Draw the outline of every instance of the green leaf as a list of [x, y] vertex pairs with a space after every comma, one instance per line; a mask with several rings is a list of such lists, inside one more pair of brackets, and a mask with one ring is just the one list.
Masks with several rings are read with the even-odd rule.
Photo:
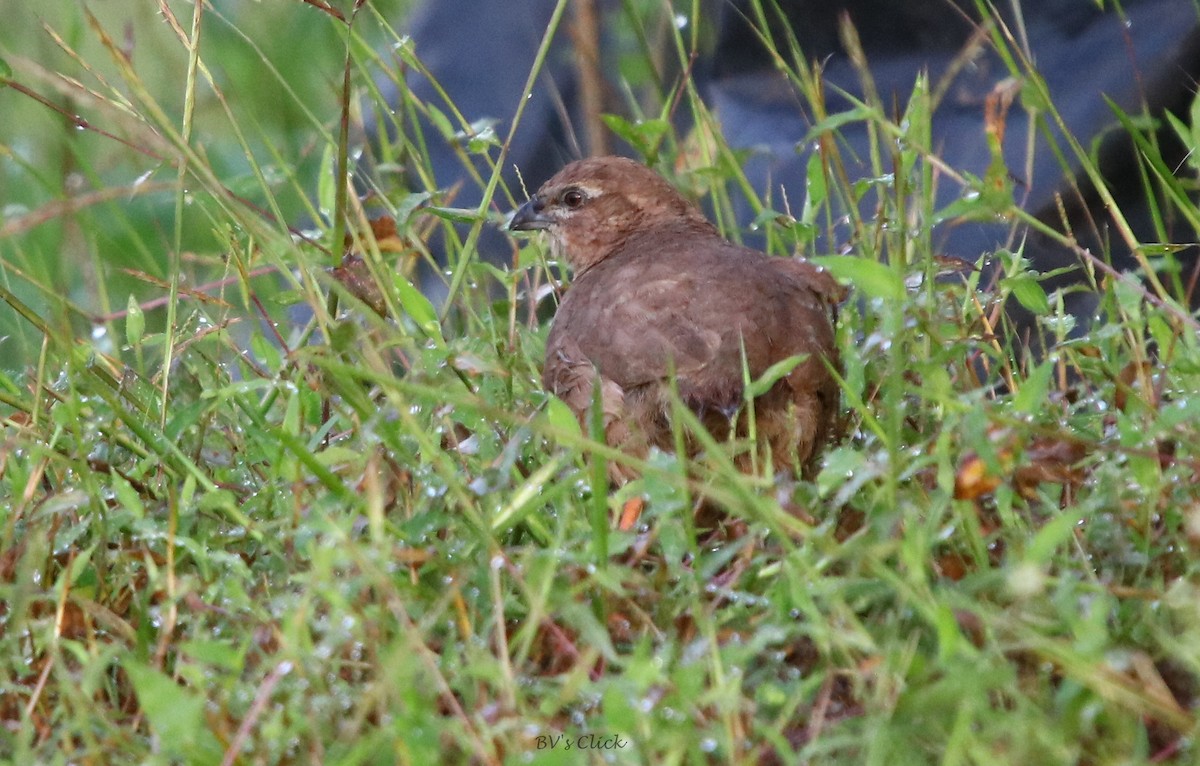
[[521, 523], [532, 512], [545, 504], [545, 488], [552, 480], [567, 459], [561, 454], [537, 470], [524, 482], [513, 491], [508, 500], [500, 509], [492, 520], [491, 527], [493, 531], [507, 530]]
[[1001, 286], [1008, 288], [1020, 304], [1027, 309], [1037, 315], [1047, 314], [1051, 308], [1048, 298], [1037, 277], [1032, 273], [1023, 273], [1001, 280]]
[[861, 473], [866, 463], [866, 459], [861, 452], [845, 447], [839, 447], [830, 451], [823, 459], [824, 465], [817, 478], [818, 491], [821, 497], [828, 497], [830, 493], [846, 484], [848, 480]]
[[825, 164], [820, 152], [813, 152], [809, 157], [806, 172], [806, 194], [800, 218], [803, 223], [811, 225], [815, 221], [817, 212], [828, 197]]
[[866, 121], [876, 113], [867, 106], [859, 106], [850, 110], [830, 115], [812, 127], [797, 145], [797, 150], [803, 149], [810, 143], [827, 133], [834, 132], [843, 126], [855, 122]]
[[363, 456], [360, 450], [347, 447], [331, 446], [315, 454], [315, 458], [323, 465], [330, 469], [345, 465], [356, 465], [361, 462]]
[[472, 224], [478, 222], [481, 217], [479, 211], [474, 208], [458, 208], [431, 206], [426, 208], [429, 213], [441, 219], [456, 223], [461, 223]]
[[204, 493], [199, 497], [198, 509], [202, 511], [214, 511], [234, 507], [237, 505], [237, 498], [235, 494], [229, 490], [225, 489], [218, 489]]
[[[282, 365], [282, 354], [278, 346], [262, 334], [255, 333], [250, 339], [251, 349], [267, 370], [272, 371], [278, 370]], [[298, 292], [292, 294], [299, 296]], [[295, 303], [300, 303], [298, 299]]]
[[[986, 200], [976, 192], [970, 191], [939, 210], [935, 211], [932, 218], [932, 223], [936, 225], [948, 220], [962, 219], [975, 221], [980, 220], [989, 221], [995, 219], [996, 212], [991, 208]], [[981, 182], [975, 178], [974, 182], [977, 187]], [[968, 182], [972, 182], [972, 178], [967, 178]]]
[[429, 201], [433, 193], [426, 191], [409, 193], [402, 199], [396, 205], [393, 217], [398, 227], [407, 224], [415, 211]]
[[826, 269], [837, 279], [848, 282], [857, 290], [869, 297], [892, 301], [904, 300], [905, 290], [902, 279], [889, 265], [872, 260], [853, 256], [823, 256], [809, 259], [814, 263]]
[[206, 701], [202, 695], [180, 685], [162, 673], [147, 666], [128, 662], [123, 665], [133, 685], [141, 711], [144, 715], [164, 754], [173, 759], [182, 759], [189, 763], [211, 763], [220, 761], [221, 750], [205, 723], [204, 712]]
[[1048, 360], [1043, 362], [1031, 371], [1012, 400], [1013, 407], [1016, 411], [1033, 414], [1042, 410], [1046, 404], [1050, 384], [1055, 365], [1054, 360]]
[[141, 497], [128, 481], [118, 474], [113, 474], [110, 484], [117, 499], [123, 507], [137, 519], [143, 519], [146, 514], [145, 506]]
[[440, 345], [444, 345], [444, 339], [442, 335], [437, 313], [429, 299], [422, 293], [401, 273], [394, 272], [394, 282], [401, 306], [409, 317], [430, 337], [436, 340]]
[[318, 176], [318, 188], [317, 192], [318, 208], [321, 215], [328, 220], [332, 220], [336, 202], [337, 175], [336, 170], [336, 147], [331, 144], [326, 146], [322, 154]]
[[243, 669], [245, 655], [243, 651], [225, 642], [209, 640], [192, 640], [182, 642], [179, 646], [180, 652], [189, 656], [202, 663], [230, 671], [239, 672]]
[[13, 72], [11, 67], [4, 58], [0, 57], [0, 80], [6, 80], [11, 79]]
[[562, 612], [566, 619], [566, 624], [579, 631], [584, 646], [596, 651], [603, 657], [612, 661], [617, 660], [618, 655], [613, 645], [611, 635], [607, 628], [601, 624], [592, 610], [583, 603], [575, 602], [564, 606]]
[[788, 375], [793, 369], [807, 358], [806, 354], [801, 354], [788, 357], [772, 365], [756, 380], [751, 382], [746, 390], [746, 399], [753, 399], [763, 395], [778, 381]]
[[601, 118], [607, 127], [616, 135], [634, 147], [645, 157], [653, 157], [664, 136], [670, 128], [669, 122], [663, 119], [655, 119], [643, 120], [632, 123], [618, 116], [610, 114], [604, 114]]
[[1121, 310], [1132, 320], [1139, 320], [1142, 315], [1142, 306], [1144, 298], [1144, 292], [1139, 285], [1129, 280], [1127, 276], [1123, 275], [1111, 281], [1115, 298]]
[[476, 154], [483, 154], [490, 148], [500, 146], [501, 142], [495, 131], [496, 120], [488, 118], [472, 122], [469, 131], [459, 131], [459, 142], [465, 144], [469, 152]]
[[554, 430], [565, 432], [569, 437], [581, 438], [583, 433], [578, 420], [567, 404], [555, 396], [551, 396], [547, 401], [545, 413], [545, 417]]
[[427, 109], [427, 115], [438, 131], [447, 141], [454, 142], [458, 133], [448, 117], [440, 110], [434, 106], [428, 104]]
[[1024, 561], [1040, 565], [1048, 564], [1056, 550], [1070, 539], [1081, 517], [1081, 512], [1078, 506], [1071, 510], [1065, 511], [1042, 526], [1029, 544], [1024, 557]]
[[97, 546], [93, 545], [86, 548], [71, 561], [71, 566], [67, 572], [68, 582], [73, 586], [79, 586], [82, 575], [90, 569], [90, 559]]
[[786, 226], [790, 217], [785, 213], [769, 208], [764, 208], [753, 220], [750, 225], [752, 230], [756, 230], [764, 226], [775, 224]]
[[144, 337], [145, 323], [145, 319], [143, 311], [134, 296], [130, 294], [127, 301], [127, 311], [125, 324], [126, 342], [132, 346], [138, 345]]
[[940, 661], [947, 661], [954, 657], [958, 649], [962, 644], [962, 635], [954, 610], [948, 605], [943, 603], [936, 607], [933, 617], [933, 621], [937, 636], [938, 656]]

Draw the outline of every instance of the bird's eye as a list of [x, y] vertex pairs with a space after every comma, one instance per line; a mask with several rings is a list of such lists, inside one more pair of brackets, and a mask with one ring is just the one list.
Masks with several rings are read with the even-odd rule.
[[585, 196], [582, 191], [573, 188], [565, 191], [562, 196], [562, 202], [567, 208], [574, 209], [582, 205], [585, 199]]

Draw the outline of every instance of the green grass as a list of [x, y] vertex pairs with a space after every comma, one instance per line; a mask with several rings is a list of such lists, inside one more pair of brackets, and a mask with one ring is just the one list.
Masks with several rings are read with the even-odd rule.
[[[1011, 297], [1035, 312], [1050, 335], [1069, 321], [1018, 253], [1002, 254], [1006, 278], [993, 288], [965, 279], [937, 280], [931, 242], [936, 176], [927, 138], [932, 96], [920, 87], [901, 121], [871, 102], [844, 118], [869, 120], [879, 136], [877, 183], [856, 185], [838, 173], [837, 145], [791, 213], [763, 213], [773, 252], [813, 251], [817, 236], [865, 194], [878, 214], [856, 221], [853, 257], [823, 260], [856, 289], [839, 318], [846, 426], [815, 482], [792, 486], [737, 474], [719, 449], [693, 467], [656, 454], [636, 481], [614, 492], [599, 481], [605, 460], [628, 460], [587, 438], [538, 383], [544, 338], [533, 297], [553, 278], [540, 244], [525, 241], [507, 270], [478, 263], [470, 247], [482, 225], [495, 225], [521, 191], [496, 187], [492, 208], [467, 212], [422, 186], [421, 136], [389, 149], [413, 171], [379, 196], [412, 249], [455, 219], [474, 224], [468, 237], [450, 236], [451, 302], [438, 311], [406, 281], [413, 262], [367, 237], [354, 198], [304, 242], [287, 225], [338, 208], [339, 114], [369, 88], [376, 51], [400, 42], [391, 10], [364, 5], [352, 27], [301, 3], [205, 9], [199, 46], [190, 46], [142, 6], [130, 63], [116, 11], [90, 25], [80, 5], [47, 21], [79, 58], [64, 56], [20, 13], [0, 43], [12, 79], [128, 143], [70, 125], [12, 88], [0, 90], [4, 225], [14, 227], [0, 242], [0, 522], [0, 755], [16, 763], [758, 763], [772, 751], [785, 763], [978, 764], [1195, 762], [1200, 671], [1200, 356], [1196, 319], [1164, 293], [1094, 272], [1112, 320], [1037, 362], [996, 340], [997, 305]], [[709, 194], [730, 236], [751, 222], [730, 220], [725, 188], [741, 185], [738, 158], [726, 146], [661, 130], [674, 97], [706, 127], [712, 120], [687, 84], [670, 83], [638, 120], [620, 124], [681, 187]], [[327, 276], [351, 230], [394, 318], [381, 320]], [[701, 40], [664, 22], [657, 4], [626, 3], [622, 22], [650, 40], [671, 29], [680, 63]], [[1023, 219], [994, 179], [966, 179], [981, 195], [950, 213]], [[1161, 159], [1146, 145], [1145, 176], [1184, 220], [1196, 219], [1181, 182], [1160, 177]], [[717, 535], [694, 528], [690, 504], [699, 491], [726, 504], [735, 520]], [[639, 528], [621, 533], [610, 520], [634, 496], [648, 500]], [[781, 51], [801, 98], [817, 96], [794, 51]], [[624, 62], [631, 90], [650, 89], [649, 66]], [[463, 145], [502, 165], [502, 139]], [[40, 72], [34, 62], [82, 81], [93, 97]], [[302, 33], [315, 41], [301, 64], [286, 49]], [[1008, 384], [1004, 392], [977, 384], [981, 367]], [[290, 325], [287, 309], [307, 304], [311, 324]], [[108, 198], [72, 211], [60, 204], [99, 193]], [[191, 30], [189, 7], [174, 5], [181, 30]], [[348, 39], [352, 92], [341, 88]], [[1036, 93], [1037, 78], [1014, 58], [1014, 67]], [[443, 102], [449, 131], [468, 129]]]

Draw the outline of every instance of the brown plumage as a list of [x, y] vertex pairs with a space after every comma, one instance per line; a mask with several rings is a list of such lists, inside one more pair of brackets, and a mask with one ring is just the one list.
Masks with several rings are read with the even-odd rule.
[[[798, 258], [774, 258], [723, 239], [711, 223], [658, 174], [628, 159], [604, 157], [570, 163], [540, 188], [535, 196], [514, 214], [510, 230], [547, 230], [553, 253], [573, 267], [574, 279], [559, 308], [548, 338], [543, 380], [547, 388], [566, 402], [586, 429], [592, 409], [594, 383], [599, 377], [606, 443], [642, 456], [650, 445], [674, 449], [668, 376], [674, 371], [679, 395], [718, 441], [728, 438], [733, 417], [744, 403], [743, 351], [751, 380], [758, 379], [771, 365], [798, 354], [806, 358], [754, 403], [755, 425], [760, 444], [769, 445], [776, 469], [810, 468], [827, 438], [840, 393], [826, 365], [838, 366], [830, 313], [844, 291], [827, 273]], [[738, 420], [738, 435], [747, 433], [745, 413]]]

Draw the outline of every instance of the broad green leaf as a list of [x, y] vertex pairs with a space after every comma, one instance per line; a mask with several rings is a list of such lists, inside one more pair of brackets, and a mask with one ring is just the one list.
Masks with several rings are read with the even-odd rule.
[[128, 662], [123, 665], [136, 693], [139, 706], [164, 754], [171, 759], [181, 759], [188, 763], [219, 763], [221, 749], [207, 727], [204, 715], [206, 701], [203, 695], [181, 685], [159, 671], [134, 662]]
[[547, 401], [545, 416], [550, 424], [555, 430], [564, 432], [571, 437], [582, 437], [583, 433], [578, 420], [567, 404], [557, 397], [552, 396]]
[[1022, 306], [1037, 315], [1041, 315], [1049, 312], [1051, 307], [1048, 298], [1037, 277], [1031, 273], [1023, 273], [1016, 276], [1004, 279], [1001, 283], [1002, 287], [1007, 287]]
[[643, 120], [633, 123], [613, 114], [604, 114], [601, 119], [611, 131], [637, 149], [644, 156], [652, 156], [656, 151], [664, 136], [670, 128], [670, 124], [664, 119]]

